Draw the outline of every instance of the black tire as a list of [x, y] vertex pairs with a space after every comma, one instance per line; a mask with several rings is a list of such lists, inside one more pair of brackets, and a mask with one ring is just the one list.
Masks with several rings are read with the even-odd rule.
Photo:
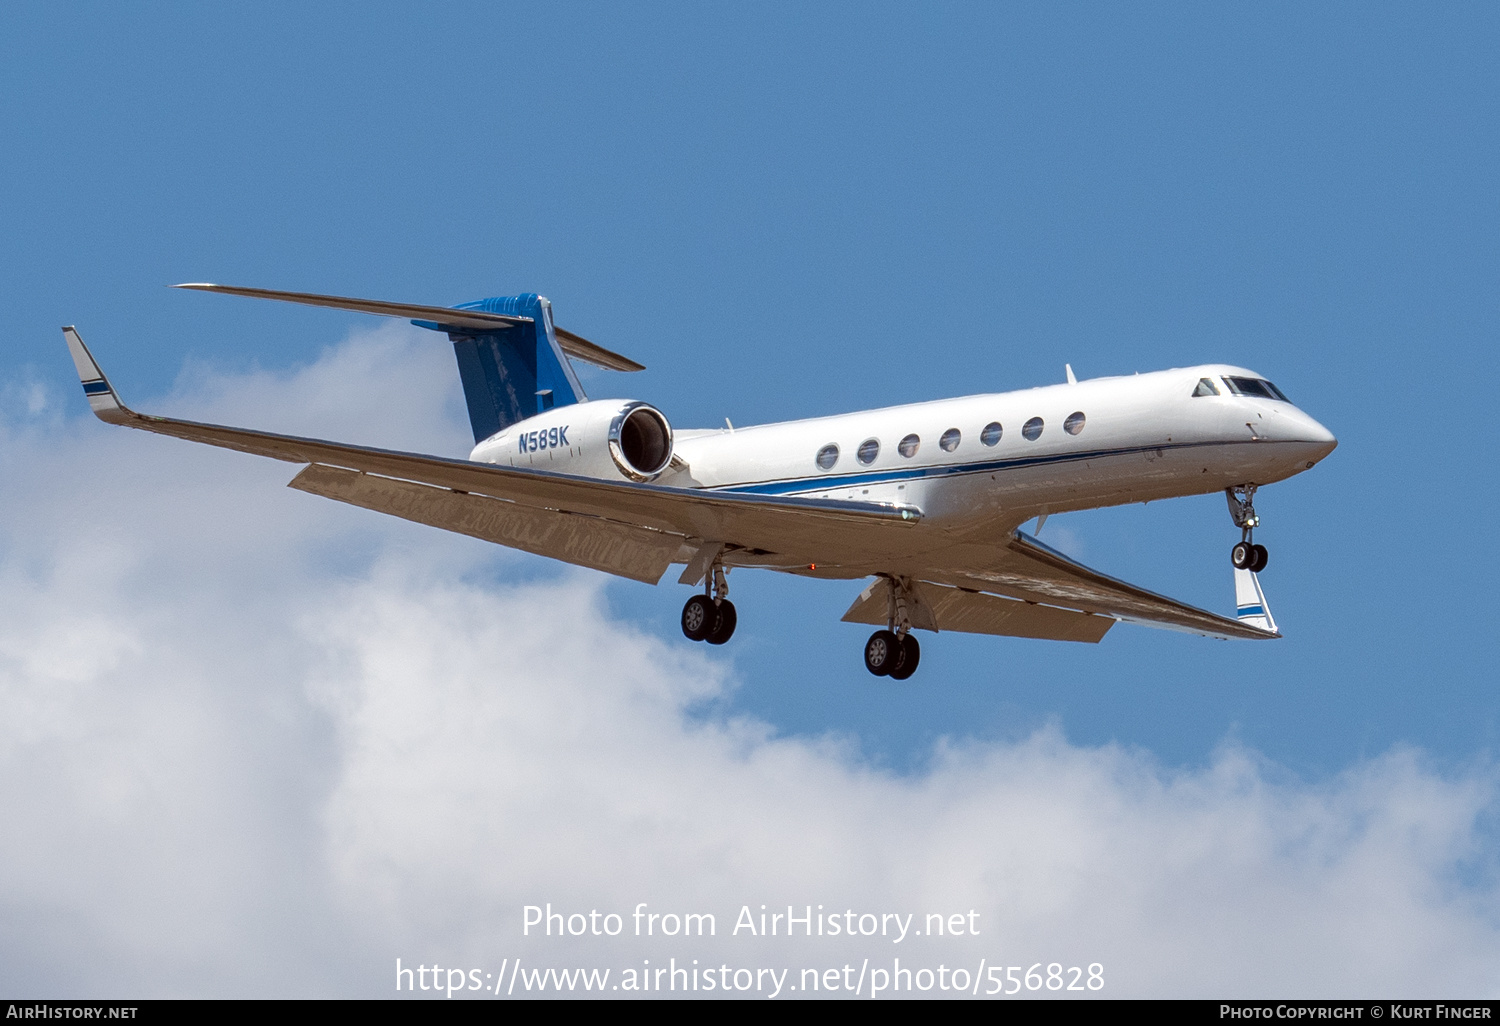
[[1254, 546], [1247, 542], [1242, 541], [1233, 547], [1231, 555], [1231, 562], [1236, 569], [1251, 569], [1251, 565], [1254, 559]]
[[1252, 562], [1249, 568], [1254, 572], [1260, 572], [1265, 568], [1268, 562], [1268, 551], [1263, 545], [1257, 544], [1253, 546], [1253, 557]]
[[718, 614], [711, 600], [707, 596], [699, 594], [689, 598], [683, 608], [681, 618], [681, 625], [683, 633], [690, 641], [703, 641], [714, 628], [718, 619]]
[[895, 634], [888, 630], [878, 630], [871, 635], [867, 641], [864, 652], [865, 665], [871, 674], [878, 676], [886, 676], [897, 666], [900, 655], [900, 643]]
[[905, 679], [900, 674], [905, 664], [906, 654], [906, 648], [899, 633], [896, 637], [896, 646], [893, 659], [886, 674], [894, 679]]
[[733, 603], [726, 599], [722, 599], [717, 606], [717, 620], [714, 626], [706, 635], [704, 640], [713, 645], [721, 645], [725, 643], [733, 636], [737, 623], [737, 615]]
[[914, 674], [920, 661], [920, 646], [914, 634], [908, 633], [902, 640], [902, 658], [899, 664], [890, 674], [891, 678], [897, 680], [906, 680]]

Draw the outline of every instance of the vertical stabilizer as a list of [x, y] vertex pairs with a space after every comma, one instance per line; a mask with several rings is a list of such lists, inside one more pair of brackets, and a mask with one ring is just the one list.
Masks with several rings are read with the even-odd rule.
[[622, 371], [644, 371], [643, 365], [554, 325], [549, 300], [535, 294], [491, 298], [451, 307], [445, 307], [205, 283], [183, 283], [175, 288], [281, 301], [388, 316], [409, 318], [418, 326], [448, 334], [454, 344], [475, 441], [482, 441], [505, 427], [555, 407], [587, 401], [565, 353], [603, 368]]
[[1256, 574], [1248, 569], [1234, 569], [1237, 615], [1237, 620], [1270, 632], [1278, 632]]
[[415, 323], [446, 331], [453, 342], [474, 436], [476, 443], [517, 422], [553, 408], [577, 403], [587, 398], [556, 338], [549, 301], [533, 293], [518, 296], [492, 298], [458, 306], [457, 310], [472, 310], [529, 319], [498, 331], [473, 331], [430, 322]]

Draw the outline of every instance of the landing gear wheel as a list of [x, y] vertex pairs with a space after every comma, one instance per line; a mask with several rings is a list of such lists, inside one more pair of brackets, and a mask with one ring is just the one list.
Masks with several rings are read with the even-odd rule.
[[887, 630], [878, 630], [869, 637], [864, 650], [865, 665], [871, 674], [878, 676], [888, 676], [897, 667], [901, 654], [901, 644], [894, 632]]
[[1253, 572], [1258, 573], [1264, 569], [1268, 561], [1268, 550], [1262, 545], [1256, 544], [1252, 546], [1253, 556], [1249, 568]]
[[694, 595], [687, 600], [681, 615], [681, 625], [683, 633], [690, 641], [704, 641], [715, 626], [719, 616], [711, 599], [704, 595]]
[[901, 658], [897, 666], [889, 672], [889, 676], [896, 680], [905, 680], [912, 676], [916, 670], [920, 659], [920, 646], [914, 634], [908, 633], [901, 640]]
[[728, 641], [734, 633], [737, 623], [737, 616], [734, 604], [727, 599], [723, 599], [719, 603], [716, 610], [716, 621], [703, 639], [713, 645], [721, 645]]
[[1246, 541], [1242, 541], [1233, 547], [1231, 555], [1231, 560], [1235, 569], [1251, 569], [1255, 554], [1253, 550], [1257, 547]]

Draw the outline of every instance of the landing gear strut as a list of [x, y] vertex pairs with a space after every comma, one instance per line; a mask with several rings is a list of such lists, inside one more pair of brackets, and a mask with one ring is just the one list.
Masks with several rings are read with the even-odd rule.
[[864, 659], [867, 670], [877, 676], [888, 676], [896, 680], [906, 680], [916, 671], [920, 658], [920, 645], [911, 630], [903, 588], [899, 580], [892, 578], [891, 583], [891, 597], [888, 615], [888, 628], [874, 632], [867, 641], [864, 651]]
[[1235, 568], [1259, 573], [1268, 563], [1268, 553], [1265, 546], [1253, 543], [1253, 530], [1260, 522], [1253, 505], [1253, 497], [1258, 487], [1255, 483], [1225, 489], [1231, 516], [1236, 526], [1242, 529], [1242, 540], [1233, 547], [1230, 560]]
[[705, 594], [690, 597], [682, 609], [681, 626], [685, 636], [692, 641], [706, 641], [710, 644], [721, 645], [731, 639], [737, 624], [735, 605], [726, 598], [729, 590], [725, 571], [720, 561], [716, 560], [705, 579]]

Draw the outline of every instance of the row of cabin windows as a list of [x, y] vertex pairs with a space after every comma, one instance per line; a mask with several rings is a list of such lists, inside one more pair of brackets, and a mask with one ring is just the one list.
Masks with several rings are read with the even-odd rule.
[[[878, 438], [868, 438], [859, 445], [855, 453], [858, 463], [867, 466], [873, 464], [880, 452], [881, 444]], [[816, 465], [822, 470], [831, 470], [839, 461], [840, 449], [836, 443], [829, 443], [818, 450], [815, 459]], [[997, 446], [1003, 434], [1003, 426], [998, 422], [991, 422], [982, 429], [979, 436], [982, 444], [988, 447]], [[914, 433], [904, 436], [897, 444], [897, 451], [902, 458], [912, 458], [918, 451], [921, 444], [920, 436]], [[938, 447], [945, 452], [954, 452], [960, 445], [962, 434], [958, 428], [949, 428], [938, 439]], [[1021, 433], [1026, 440], [1035, 441], [1042, 435], [1045, 425], [1042, 417], [1032, 417], [1022, 426]], [[1078, 410], [1064, 420], [1063, 428], [1068, 434], [1076, 436], [1085, 428], [1086, 419], [1085, 414]]]

